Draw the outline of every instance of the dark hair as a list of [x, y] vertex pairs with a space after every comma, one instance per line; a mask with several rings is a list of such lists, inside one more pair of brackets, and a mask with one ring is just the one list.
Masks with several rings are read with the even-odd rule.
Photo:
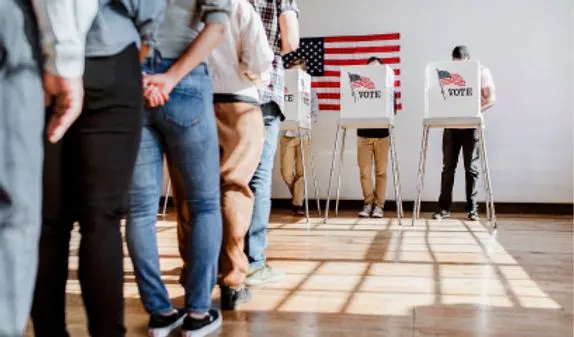
[[381, 58], [376, 57], [372, 56], [374, 57], [370, 57], [367, 62], [367, 64], [370, 64], [371, 62], [375, 62], [375, 61], [379, 63], [382, 63], [380, 59]]
[[306, 67], [307, 68], [305, 59], [299, 58], [297, 59], [293, 59], [286, 67], [286, 69], [289, 69], [296, 66], [300, 66], [302, 69], [302, 70], [306, 71]]
[[463, 45], [459, 45], [454, 48], [452, 52], [452, 58], [460, 60], [469, 58], [471, 56], [467, 47]]

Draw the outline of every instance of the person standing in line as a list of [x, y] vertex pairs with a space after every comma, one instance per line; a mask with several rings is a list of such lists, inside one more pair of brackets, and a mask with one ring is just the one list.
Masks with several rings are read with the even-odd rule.
[[[478, 193], [476, 186], [479, 175], [478, 160], [479, 162], [478, 141], [478, 130], [474, 128], [466, 129], [447, 129], [443, 130], [443, 141], [442, 145], [443, 159], [443, 166], [441, 178], [441, 190], [438, 205], [438, 211], [433, 215], [433, 219], [440, 220], [450, 217], [450, 211], [452, 200], [452, 191], [454, 183], [455, 173], [458, 162], [459, 153], [462, 148], [464, 166], [465, 168], [466, 210], [468, 219], [472, 221], [479, 221], [476, 197]], [[490, 71], [486, 66], [481, 66], [480, 71], [481, 95], [481, 111], [483, 112], [493, 106], [496, 100], [495, 93], [495, 85]], [[467, 47], [461, 45], [454, 48], [452, 52], [453, 61], [462, 62], [470, 60], [470, 54]]]
[[[120, 222], [126, 211], [126, 202], [140, 139], [142, 118], [143, 94], [140, 52], [144, 53], [148, 46], [153, 46], [156, 28], [164, 7], [163, 0], [100, 0], [98, 11], [86, 37], [85, 50], [84, 100], [81, 114], [59, 142], [45, 145], [43, 222], [40, 243], [40, 258], [32, 311], [35, 336], [68, 336], [66, 329], [66, 284], [68, 277], [68, 261], [71, 232], [74, 222], [79, 222], [81, 236], [78, 275], [87, 316], [90, 335], [96, 337], [125, 337], [123, 286], [123, 255]], [[59, 114], [57, 104], [49, 113]], [[64, 33], [56, 39], [64, 40], [69, 36]], [[63, 8], [57, 8], [59, 14], [65, 12]], [[83, 2], [74, 5], [83, 7]]]
[[[357, 129], [357, 157], [360, 174], [360, 179], [363, 195], [364, 205], [359, 215], [361, 217], [383, 218], [384, 214], [385, 195], [387, 180], [388, 157], [390, 145], [389, 129], [385, 128], [377, 129]], [[368, 61], [368, 65], [381, 65], [380, 59], [376, 57], [371, 57]], [[373, 190], [372, 178], [373, 166], [374, 161], [375, 187]]]
[[[305, 215], [303, 206], [304, 194], [303, 166], [301, 148], [301, 136], [299, 131], [291, 130], [287, 130], [282, 133], [280, 140], [280, 154], [281, 176], [288, 187], [292, 197], [292, 213], [295, 215]], [[313, 125], [317, 121], [317, 117], [319, 109], [319, 104], [317, 95], [313, 90], [311, 96], [311, 117]], [[288, 65], [287, 69], [298, 69], [306, 71], [306, 64], [304, 60], [299, 59], [293, 61]], [[304, 154], [306, 161], [309, 160], [310, 147], [309, 138], [304, 137], [303, 145], [304, 149]]]
[[[181, 325], [183, 336], [202, 337], [218, 329], [222, 322], [221, 314], [212, 308], [211, 294], [218, 277], [218, 263], [222, 242], [222, 219], [220, 203], [220, 164], [216, 120], [214, 112], [212, 83], [206, 62], [208, 56], [224, 39], [231, 10], [231, 0], [169, 0], [164, 21], [159, 30], [157, 47], [154, 51], [154, 56], [146, 59], [144, 67], [146, 87], [145, 94], [148, 107], [144, 112], [143, 131], [130, 193], [130, 201], [126, 232], [126, 238], [143, 304], [150, 317], [148, 327], [150, 336], [166, 336]], [[164, 153], [170, 167], [174, 191], [178, 191], [179, 200], [190, 214], [185, 224], [190, 230], [184, 242], [180, 242], [185, 260], [189, 261], [185, 284], [185, 308], [181, 310], [175, 309], [162, 280], [156, 234], [157, 215], [162, 184]]]
[[[63, 0], [57, 1], [35, 0], [2, 0], [0, 7], [0, 238], [0, 336], [18, 337], [23, 335], [29, 316], [38, 262], [38, 243], [41, 226], [41, 185], [43, 153], [42, 138], [44, 127], [44, 102], [49, 102], [57, 107], [57, 113], [51, 116], [46, 130], [47, 136], [52, 142], [58, 141], [81, 111], [83, 95], [82, 76], [84, 69], [84, 46], [86, 33], [97, 11], [97, 0]], [[42, 73], [45, 81], [42, 89]]]
[[208, 59], [214, 85], [214, 99], [221, 155], [222, 209], [224, 233], [222, 250], [220, 258], [220, 269], [221, 307], [225, 310], [232, 310], [239, 304], [248, 301], [251, 297], [249, 289], [245, 287], [244, 282], [249, 269], [248, 259], [244, 252], [244, 238], [251, 222], [254, 198], [249, 183], [258, 165], [263, 146], [264, 136], [264, 125], [259, 105], [260, 99], [257, 87], [268, 85], [274, 55], [269, 45], [261, 19], [247, 0], [232, 0], [233, 9], [225, 40], [211, 54]]

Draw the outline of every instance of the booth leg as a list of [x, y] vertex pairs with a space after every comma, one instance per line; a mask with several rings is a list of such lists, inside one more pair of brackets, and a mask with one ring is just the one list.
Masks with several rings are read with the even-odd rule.
[[306, 166], [305, 149], [305, 141], [304, 136], [302, 132], [303, 130], [299, 127], [300, 143], [301, 161], [303, 172], [304, 197], [305, 209], [306, 221], [308, 225], [308, 229], [310, 229], [310, 224], [308, 195], [307, 174]]
[[170, 195], [171, 191], [171, 180], [169, 176], [168, 177], [166, 189], [166, 193], [164, 199], [163, 207], [161, 215], [164, 220], [166, 219], [167, 211], [168, 199]]
[[488, 218], [493, 228], [497, 228], [494, 200], [494, 194], [492, 188], [490, 173], [488, 162], [487, 150], [486, 145], [484, 133], [484, 125], [479, 128], [480, 154], [483, 165], [484, 182], [486, 190], [487, 208], [488, 214]]
[[395, 144], [394, 129], [392, 125], [389, 128], [390, 133], [391, 149], [391, 161], [393, 174], [393, 178], [395, 197], [396, 201], [397, 217], [399, 225], [402, 225], [402, 219], [404, 215], [402, 205], [402, 199], [400, 185], [400, 176], [399, 171], [398, 158], [396, 149]]
[[344, 157], [345, 145], [347, 128], [343, 128], [342, 141], [339, 158], [338, 179], [337, 177], [336, 199], [335, 212], [335, 216], [338, 216], [338, 213], [340, 196], [341, 178], [343, 165], [344, 161]]
[[342, 127], [338, 126], [337, 127], [336, 135], [335, 139], [332, 157], [332, 161], [329, 176], [327, 194], [325, 209], [325, 212], [324, 223], [327, 223], [329, 212], [330, 201], [331, 193], [332, 181], [334, 173], [337, 154], [338, 154], [339, 140], [340, 135]]
[[316, 202], [317, 204], [318, 216], [321, 217], [321, 208], [319, 191], [316, 172], [314, 161], [314, 158], [312, 148], [312, 139], [310, 134], [309, 133], [307, 134], [309, 145], [309, 150], [310, 148], [309, 154], [311, 166], [313, 183], [314, 187]]
[[429, 126], [423, 125], [423, 133], [421, 143], [421, 150], [419, 162], [418, 174], [418, 178], [417, 193], [414, 204], [412, 220], [412, 224], [414, 227], [416, 219], [420, 216], [420, 209], [421, 205], [422, 193], [424, 185], [424, 180], [426, 160], [426, 155], [428, 144], [428, 140]]

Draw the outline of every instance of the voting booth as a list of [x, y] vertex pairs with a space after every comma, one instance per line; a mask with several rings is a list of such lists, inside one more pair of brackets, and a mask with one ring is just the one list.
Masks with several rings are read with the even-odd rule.
[[[312, 97], [311, 92], [311, 76], [303, 70], [297, 69], [287, 69], [285, 72], [284, 107], [283, 111], [285, 119], [281, 124], [281, 130], [298, 131], [300, 135], [301, 160], [303, 168], [304, 194], [305, 211], [307, 223], [310, 223], [307, 181], [307, 159], [309, 159], [312, 170], [312, 175], [318, 212], [321, 216], [320, 199], [312, 151], [311, 130], [312, 119], [311, 118]], [[309, 143], [309, 158], [305, 158], [305, 140]]]
[[393, 128], [393, 123], [395, 115], [395, 73], [388, 65], [362, 65], [358, 66], [341, 67], [340, 74], [340, 92], [341, 96], [340, 113], [333, 151], [324, 221], [327, 222], [330, 202], [332, 181], [337, 165], [338, 167], [335, 214], [337, 215], [340, 192], [340, 186], [347, 129], [365, 129], [388, 128], [391, 139], [390, 149], [392, 166], [395, 197], [397, 204], [397, 217], [400, 223], [403, 214], [402, 201], [400, 189], [400, 175]]
[[485, 127], [481, 107], [481, 64], [477, 61], [451, 61], [447, 62], [436, 62], [428, 64], [425, 71], [425, 108], [423, 122], [423, 130], [418, 173], [418, 183], [417, 196], [415, 200], [413, 215], [413, 224], [419, 216], [423, 188], [426, 159], [426, 154], [428, 146], [428, 136], [430, 128], [457, 128], [462, 129], [477, 128], [479, 136], [479, 151], [486, 195], [486, 208], [488, 220], [496, 227], [493, 195], [491, 185], [484, 134]]

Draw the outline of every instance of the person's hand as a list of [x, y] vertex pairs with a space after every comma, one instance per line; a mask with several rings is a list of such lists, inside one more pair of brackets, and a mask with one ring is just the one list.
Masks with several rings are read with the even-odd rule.
[[[161, 74], [155, 74], [151, 75], [147, 74], [144, 74], [144, 84], [145, 88], [144, 91], [152, 91], [153, 90], [149, 87], [156, 86], [164, 101], [164, 103], [168, 101], [171, 92], [176, 85], [177, 81], [173, 76], [168, 73]], [[144, 92], [144, 96], [148, 96]]]
[[45, 71], [44, 76], [45, 104], [53, 106], [52, 114], [48, 122], [46, 130], [48, 139], [51, 143], [56, 143], [63, 137], [65, 133], [79, 116], [82, 110], [84, 94], [83, 81], [82, 77], [74, 78], [64, 78]]
[[146, 102], [146, 106], [150, 108], [153, 108], [158, 107], [164, 105], [169, 97], [166, 99], [163, 95], [161, 91], [157, 86], [153, 85], [146, 84], [144, 88], [144, 97]]

